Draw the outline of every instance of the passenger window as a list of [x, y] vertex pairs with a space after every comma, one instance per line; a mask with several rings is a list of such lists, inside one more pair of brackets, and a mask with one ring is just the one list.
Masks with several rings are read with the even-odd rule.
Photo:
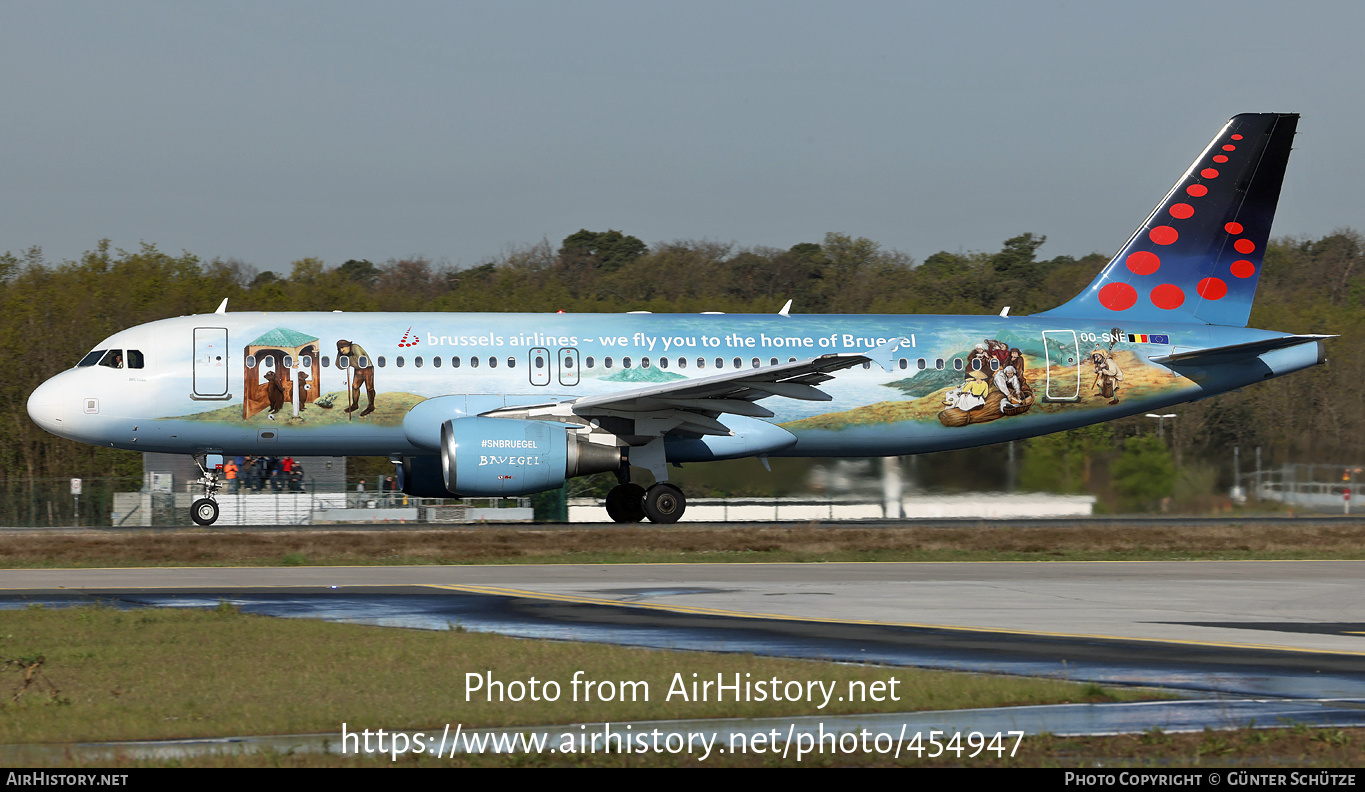
[[476, 356], [471, 356], [469, 363], [471, 368], [479, 368], [479, 358]]
[[490, 356], [488, 363], [488, 367], [493, 368], [497, 368], [497, 361], [496, 357]]
[[369, 368], [371, 365], [370, 361], [367, 356], [361, 355], [358, 359], [356, 364], [357, 368]]
[[935, 368], [938, 370], [945, 370], [945, 364], [943, 359], [936, 359], [935, 364]]
[[631, 357], [623, 357], [622, 362], [623, 368], [629, 369], [632, 365]]
[[706, 364], [704, 358], [698, 357], [696, 363], [696, 367], [699, 369], [704, 369]]
[[742, 367], [742, 360], [737, 357], [732, 360], [734, 369], [738, 369]]
[[433, 357], [432, 365], [436, 368], [440, 368], [442, 364], [442, 360], [439, 356], [434, 358]]
[[248, 355], [245, 360], [245, 366], [248, 368], [252, 368], [256, 367], [257, 363], [257, 358], [253, 355]]
[[926, 360], [922, 358], [917, 360], [917, 369], [922, 371], [926, 369]]
[[423, 364], [423, 359], [420, 355], [414, 358], [414, 367], [421, 368]]
[[396, 367], [401, 368], [405, 366], [405, 360], [403, 356], [397, 356], [395, 361]]
[[954, 369], [958, 371], [963, 371], [963, 363], [962, 359], [954, 359], [953, 361]]
[[659, 367], [663, 369], [667, 369], [669, 365], [667, 358], [660, 358], [659, 363]]
[[306, 355], [301, 358], [301, 363], [302, 367], [307, 368], [311, 368], [312, 364], [312, 356]]
[[323, 356], [321, 361], [324, 368], [330, 367], [330, 356]]
[[127, 363], [129, 368], [140, 369], [144, 367], [144, 361], [143, 354], [138, 350], [129, 349], [127, 352]]
[[864, 370], [869, 370], [871, 365], [870, 361], [864, 361], [861, 365]]
[[759, 358], [753, 358], [751, 362], [753, 368], [759, 368], [761, 364]]
[[770, 364], [768, 365], [776, 366], [779, 362], [778, 358], [774, 358], [776, 357], [770, 359]]
[[94, 350], [89, 353], [78, 362], [77, 367], [85, 367], [94, 366], [103, 356], [107, 350]]
[[797, 359], [795, 357], [791, 357], [788, 361], [789, 363], [793, 363], [796, 362]]
[[982, 366], [980, 358], [976, 358], [972, 360], [972, 369], [977, 371], [981, 370]]
[[613, 359], [609, 356], [604, 359], [604, 367], [610, 370], [613, 366]]
[[585, 361], [585, 364], [588, 369], [594, 368], [595, 362], [593, 356], [588, 356]]
[[507, 359], [507, 364], [508, 368], [515, 368], [516, 364], [516, 359], [510, 355]]
[[681, 369], [687, 368], [687, 362], [686, 358], [679, 357], [677, 367]]
[[572, 369], [574, 366], [574, 359], [570, 356], [566, 356], [563, 360], [563, 364], [564, 368], [568, 369]]
[[646, 369], [650, 368], [650, 360], [647, 356], [642, 359], [641, 364], [641, 368]]
[[545, 366], [545, 361], [542, 355], [536, 355], [535, 359], [535, 367], [538, 369], [543, 369]]
[[898, 363], [899, 369], [904, 370], [908, 369], [908, 360], [904, 358], [900, 358]]
[[454, 368], [459, 368], [461, 365], [461, 360], [459, 356], [453, 356], [451, 360], [451, 366]]
[[292, 368], [294, 365], [294, 361], [293, 357], [289, 355], [285, 355], [283, 361], [283, 366], [286, 368]]
[[1000, 365], [999, 361], [996, 359], [992, 359], [990, 362], [991, 371], [995, 371], [999, 369]]
[[386, 356], [379, 356], [377, 359], [377, 364], [380, 369], [386, 367]]

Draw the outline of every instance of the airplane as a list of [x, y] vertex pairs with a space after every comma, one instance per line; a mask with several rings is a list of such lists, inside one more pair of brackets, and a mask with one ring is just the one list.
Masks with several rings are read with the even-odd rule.
[[[1238, 114], [1223, 126], [1086, 290], [1057, 308], [1030, 316], [881, 315], [800, 315], [788, 304], [772, 315], [226, 312], [165, 319], [118, 332], [33, 392], [26, 406], [33, 421], [58, 436], [109, 447], [194, 456], [205, 493], [190, 509], [194, 523], [211, 526], [219, 515], [217, 462], [224, 455], [381, 455], [394, 461], [401, 491], [417, 497], [511, 497], [558, 488], [573, 477], [612, 471], [619, 481], [605, 499], [613, 521], [675, 523], [685, 512], [686, 495], [668, 480], [668, 465], [750, 457], [858, 457], [918, 454], [997, 443], [1165, 409], [1323, 363], [1325, 337], [1246, 328], [1299, 115]], [[648, 470], [655, 480], [648, 490], [632, 480], [632, 468]]]

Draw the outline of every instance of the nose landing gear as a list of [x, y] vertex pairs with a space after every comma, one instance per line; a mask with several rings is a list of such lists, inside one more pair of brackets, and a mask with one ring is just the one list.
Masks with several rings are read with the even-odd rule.
[[216, 492], [223, 486], [217, 476], [216, 469], [210, 470], [205, 467], [206, 455], [197, 455], [193, 458], [202, 475], [198, 483], [204, 487], [205, 497], [195, 500], [191, 507], [191, 518], [194, 523], [201, 526], [210, 526], [216, 522], [220, 514], [220, 510], [215, 498]]
[[209, 498], [203, 498], [195, 501], [191, 508], [191, 517], [194, 522], [201, 526], [209, 526], [217, 521], [220, 512], [218, 504], [213, 500]]

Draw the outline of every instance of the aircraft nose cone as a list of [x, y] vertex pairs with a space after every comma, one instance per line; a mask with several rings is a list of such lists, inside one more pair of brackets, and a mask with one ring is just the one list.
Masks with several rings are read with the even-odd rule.
[[61, 435], [63, 432], [69, 398], [64, 397], [63, 389], [53, 378], [40, 385], [30, 396], [27, 403], [27, 410], [30, 417], [37, 425], [50, 432]]

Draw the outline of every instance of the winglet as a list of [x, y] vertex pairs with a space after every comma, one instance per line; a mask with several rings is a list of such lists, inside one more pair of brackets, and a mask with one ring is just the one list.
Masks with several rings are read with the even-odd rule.
[[789, 318], [789, 313], [791, 306], [792, 308], [793, 300], [792, 299], [788, 299], [786, 303], [778, 313], [781, 316]]
[[214, 313], [217, 314], [225, 314], [228, 302], [228, 298], [224, 298]]

